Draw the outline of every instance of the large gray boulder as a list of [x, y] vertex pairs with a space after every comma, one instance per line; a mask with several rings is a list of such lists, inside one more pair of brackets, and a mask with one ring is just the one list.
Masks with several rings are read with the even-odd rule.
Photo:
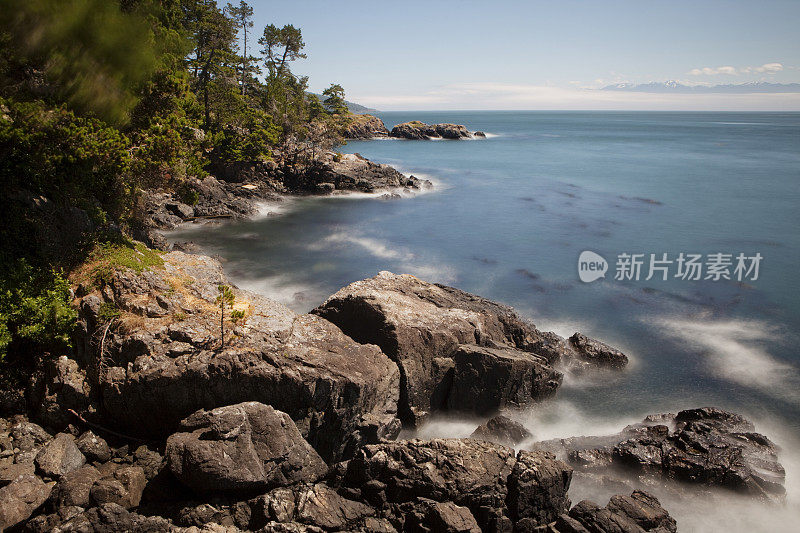
[[469, 437], [472, 438], [505, 445], [508, 446], [514, 446], [524, 440], [531, 438], [532, 434], [521, 424], [502, 415], [498, 415], [490, 419], [485, 423], [479, 426]]
[[57, 479], [64, 475], [77, 469], [84, 465], [86, 461], [85, 457], [78, 448], [72, 435], [64, 433], [60, 433], [51, 441], [46, 446], [40, 450], [35, 459], [37, 470], [47, 477]]
[[[509, 405], [520, 405], [554, 394], [562, 377], [551, 365], [571, 353], [567, 343], [555, 334], [540, 331], [522, 319], [510, 308], [450, 287], [425, 282], [413, 276], [381, 272], [375, 277], [353, 283], [337, 292], [312, 312], [332, 322], [358, 342], [377, 345], [398, 364], [402, 376], [399, 412], [405, 423], [415, 426], [433, 411], [451, 408], [482, 413]], [[476, 393], [481, 395], [479, 399], [470, 397]]]
[[93, 485], [102, 478], [102, 475], [94, 466], [86, 465], [66, 474], [60, 479], [53, 492], [54, 500], [58, 508], [74, 506], [88, 508], [90, 504], [90, 496]]
[[593, 437], [577, 437], [538, 442], [532, 446], [537, 449], [548, 450], [567, 462], [577, 470], [589, 472], [604, 471], [610, 466], [641, 476], [664, 477], [702, 486], [719, 486], [767, 500], [783, 501], [785, 472], [778, 460], [777, 448], [767, 437], [756, 432], [753, 424], [742, 416], [715, 408], [708, 407], [682, 411], [677, 414], [649, 415], [642, 423], [629, 426], [616, 435]]
[[[362, 444], [394, 437], [400, 429], [396, 415], [400, 376], [396, 365], [375, 346], [356, 343], [330, 322], [313, 315], [298, 315], [279, 303], [246, 291], [235, 289], [235, 308], [245, 316], [236, 323], [226, 320], [226, 345], [221, 347], [219, 306], [215, 303], [219, 285], [228, 283], [218, 262], [208, 257], [173, 252], [161, 255], [164, 264], [137, 272], [130, 270], [116, 270], [102, 289], [86, 293], [83, 302], [94, 297], [119, 310], [118, 326], [107, 331], [102, 359], [94, 342], [81, 345], [88, 368], [100, 369], [91, 378], [96, 380], [107, 419], [102, 422], [138, 437], [163, 438], [176, 431], [181, 420], [196, 411], [254, 400], [288, 413], [308, 442], [328, 461], [344, 458]], [[81, 306], [81, 320], [88, 340], [97, 332], [97, 321], [89, 306]]]
[[255, 402], [247, 402], [206, 411], [200, 410], [181, 422], [181, 431], [167, 438], [166, 455], [169, 468], [182, 483], [198, 492], [263, 490], [301, 482], [314, 482], [327, 473], [328, 468], [324, 461], [304, 439], [289, 416], [268, 406]]
[[660, 504], [657, 498], [646, 492], [636, 490], [629, 496], [617, 495], [613, 496], [605, 507], [601, 508], [594, 502], [587, 500], [581, 501], [566, 514], [559, 516], [555, 524], [556, 533], [642, 533], [646, 532], [673, 533], [677, 531], [677, 523]]
[[425, 499], [443, 503], [448, 502], [468, 509], [483, 530], [503, 530], [521, 519], [538, 526], [551, 522], [567, 510], [569, 503], [567, 496], [572, 470], [548, 453], [522, 451], [516, 455], [512, 449], [499, 445], [468, 439], [437, 439], [432, 441], [410, 440], [364, 446], [348, 464], [342, 481], [343, 485], [361, 493], [362, 498], [372, 502], [382, 502], [398, 522], [406, 522], [428, 514], [428, 504], [419, 500]]
[[454, 367], [451, 385], [446, 403], [447, 410], [464, 412], [481, 415], [493, 414], [506, 407], [521, 407], [533, 401], [544, 399], [555, 394], [561, 383], [562, 375], [548, 364], [547, 360], [525, 351], [507, 348], [494, 348], [471, 345], [460, 345], [453, 355]]
[[47, 484], [37, 477], [29, 474], [24, 474], [0, 489], [0, 531], [7, 529], [29, 518], [48, 498], [52, 489], [52, 484]]
[[147, 481], [143, 469], [138, 466], [124, 466], [114, 469], [113, 473], [97, 481], [92, 487], [90, 492], [91, 500], [98, 505], [102, 505], [110, 503], [116, 504], [128, 509], [139, 506]]

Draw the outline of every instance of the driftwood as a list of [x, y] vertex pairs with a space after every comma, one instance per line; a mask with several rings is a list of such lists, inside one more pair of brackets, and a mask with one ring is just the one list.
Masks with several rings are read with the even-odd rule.
[[89, 421], [72, 409], [67, 409], [67, 411], [73, 415], [86, 425], [97, 430], [117, 437], [126, 440], [146, 443], [157, 442], [152, 440], [143, 439], [120, 433]]

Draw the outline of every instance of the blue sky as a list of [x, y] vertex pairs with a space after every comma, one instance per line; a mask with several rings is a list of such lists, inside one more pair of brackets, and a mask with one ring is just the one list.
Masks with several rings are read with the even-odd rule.
[[343, 85], [350, 100], [383, 110], [404, 109], [755, 109], [800, 110], [800, 94], [691, 95], [605, 92], [594, 90], [607, 84], [624, 82], [641, 83], [675, 80], [692, 85], [762, 81], [786, 83], [800, 81], [800, 0], [588, 1], [474, 1], [428, 0], [380, 1], [254, 0], [255, 19], [253, 45], [266, 23], [291, 24], [302, 28], [308, 57], [294, 65], [294, 72], [309, 76], [311, 90], [319, 91], [333, 81]]

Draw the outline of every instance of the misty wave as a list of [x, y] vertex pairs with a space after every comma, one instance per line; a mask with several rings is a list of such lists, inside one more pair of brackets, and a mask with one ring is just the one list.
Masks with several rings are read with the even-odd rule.
[[452, 267], [432, 261], [426, 261], [403, 247], [397, 247], [388, 242], [373, 238], [341, 231], [333, 233], [325, 238], [320, 242], [309, 245], [307, 249], [317, 251], [332, 245], [337, 246], [348, 245], [356, 247], [379, 259], [389, 261], [381, 269], [387, 269], [399, 274], [411, 274], [426, 280], [444, 283], [452, 283], [456, 278], [455, 272]]
[[[780, 459], [786, 470], [786, 503], [782, 505], [754, 500], [751, 496], [741, 495], [726, 489], [683, 484], [676, 481], [639, 478], [616, 470], [600, 471], [589, 474], [575, 473], [568, 494], [573, 505], [585, 499], [591, 500], [603, 507], [614, 494], [627, 493], [636, 488], [652, 492], [677, 521], [678, 531], [691, 532], [769, 533], [791, 531], [800, 520], [800, 452], [800, 445], [779, 421], [762, 421], [757, 426], [757, 430], [766, 434], [781, 448]], [[644, 417], [657, 411], [602, 415], [584, 411], [577, 405], [565, 400], [555, 400], [535, 405], [525, 410], [509, 410], [503, 414], [521, 423], [533, 434], [532, 438], [519, 444], [516, 449], [530, 449], [537, 441], [578, 436], [599, 436], [616, 434], [629, 424], [640, 422]], [[400, 438], [467, 438], [485, 419], [439, 415], [431, 419], [415, 431], [404, 431]], [[661, 410], [674, 412], [691, 406], [670, 405]]]
[[681, 319], [663, 319], [656, 322], [662, 327], [663, 331], [697, 349], [701, 350], [706, 357], [709, 370], [717, 377], [757, 390], [772, 397], [800, 405], [800, 377], [793, 366], [774, 357], [762, 345], [780, 334], [779, 329], [763, 321], [738, 319], [706, 321]]

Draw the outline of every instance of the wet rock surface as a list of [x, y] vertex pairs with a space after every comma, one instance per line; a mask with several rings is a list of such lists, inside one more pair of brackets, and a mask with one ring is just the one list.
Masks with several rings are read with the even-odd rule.
[[579, 360], [601, 367], [618, 368], [624, 368], [628, 363], [628, 357], [619, 350], [599, 341], [590, 338], [585, 335], [576, 332], [568, 340]]
[[514, 446], [527, 439], [531, 438], [532, 434], [521, 424], [512, 420], [505, 416], [499, 415], [490, 419], [485, 423], [479, 426], [469, 437], [472, 438], [505, 445], [508, 446]]
[[304, 173], [291, 177], [287, 177], [285, 181], [290, 189], [300, 191], [305, 191], [316, 194], [329, 194], [346, 191], [357, 191], [371, 193], [384, 190], [393, 191], [403, 191], [410, 193], [431, 189], [434, 185], [428, 180], [420, 179], [414, 176], [407, 176], [389, 165], [381, 164], [370, 161], [359, 154], [340, 154], [334, 155], [328, 154], [313, 168]]
[[660, 477], [696, 485], [722, 487], [763, 499], [781, 501], [785, 493], [784, 484], [785, 472], [778, 459], [776, 446], [765, 436], [755, 432], [753, 424], [742, 416], [714, 408], [700, 408], [680, 412], [676, 415], [668, 414], [648, 416], [642, 423], [626, 427], [620, 434], [601, 437], [579, 437], [534, 443], [535, 448], [551, 451], [575, 468], [584, 471], [595, 471], [616, 468], [621, 475], [630, 474]]
[[[401, 385], [400, 412], [406, 424], [417, 425], [432, 412], [450, 407], [480, 413], [510, 405], [520, 405], [551, 395], [558, 387], [561, 377], [552, 365], [571, 352], [565, 341], [553, 333], [542, 332], [521, 318], [510, 308], [453, 288], [428, 283], [411, 276], [381, 272], [378, 276], [354, 283], [340, 290], [312, 312], [332, 322], [358, 342], [378, 345], [400, 368], [402, 376]], [[479, 399], [469, 397], [474, 393], [482, 395]]]
[[629, 496], [616, 495], [612, 497], [608, 504], [603, 508], [588, 500], [582, 501], [572, 508], [569, 513], [558, 517], [554, 529], [559, 533], [583, 533], [587, 532], [608, 533], [637, 533], [646, 532], [673, 533], [677, 531], [676, 521], [661, 506], [658, 500], [649, 493], [642, 491], [635, 491]]

